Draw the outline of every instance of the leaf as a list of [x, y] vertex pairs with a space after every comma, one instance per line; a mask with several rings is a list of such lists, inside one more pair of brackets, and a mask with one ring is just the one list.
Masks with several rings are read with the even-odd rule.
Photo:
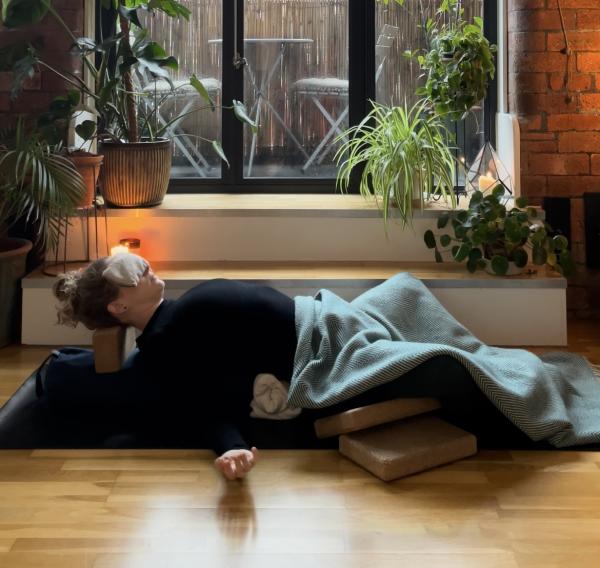
[[13, 81], [11, 86], [10, 97], [12, 100], [16, 99], [22, 90], [25, 81], [33, 77], [37, 66], [37, 60], [31, 51], [23, 57], [16, 61], [12, 69], [13, 73]]
[[96, 131], [96, 125], [95, 121], [91, 120], [85, 120], [80, 124], [76, 126], [75, 130], [78, 136], [87, 141], [93, 138], [94, 134]]
[[189, 9], [178, 2], [174, 0], [150, 0], [148, 3], [148, 9], [157, 9], [174, 18], [183, 17], [187, 21], [189, 21], [189, 17], [191, 13]]
[[424, 241], [427, 247], [427, 248], [432, 249], [436, 248], [436, 242], [435, 237], [432, 230], [427, 230], [424, 234]]
[[99, 50], [100, 48], [93, 39], [86, 37], [78, 37], [71, 47], [71, 51], [76, 53], [85, 54]]
[[460, 262], [466, 259], [469, 254], [471, 250], [471, 245], [467, 243], [463, 243], [463, 244], [459, 246], [458, 250], [454, 256], [454, 259], [458, 262]]
[[542, 265], [546, 263], [547, 259], [547, 250], [540, 246], [534, 246], [532, 253], [532, 260], [534, 264], [538, 265]]
[[440, 237], [440, 242], [441, 246], [445, 247], [449, 246], [451, 242], [451, 238], [450, 236], [445, 234]]
[[241, 121], [249, 125], [253, 133], [258, 132], [258, 125], [248, 116], [245, 105], [238, 100], [233, 100], [233, 110], [236, 117]]
[[528, 255], [525, 249], [521, 248], [518, 248], [512, 253], [513, 261], [517, 267], [521, 268], [527, 265], [528, 259]]
[[43, 0], [3, 0], [2, 20], [4, 25], [8, 28], [14, 28], [39, 22], [48, 13], [48, 2]]
[[443, 262], [443, 258], [440, 252], [436, 249], [435, 252], [435, 262], [437, 263], [441, 263]]
[[438, 218], [437, 223], [437, 229], [441, 229], [445, 228], [449, 220], [450, 216], [449, 214], [443, 214]]
[[119, 5], [118, 10], [119, 14], [139, 28], [143, 28], [144, 27], [141, 23], [138, 16], [137, 12], [137, 8], [133, 8], [129, 9], [122, 5]]
[[522, 196], [519, 196], [515, 201], [515, 205], [519, 208], [523, 209], [527, 207], [528, 202], [526, 197]]
[[499, 255], [494, 255], [491, 260], [491, 267], [493, 272], [498, 275], [505, 275], [507, 272], [509, 267], [509, 263], [507, 258], [503, 256]]
[[217, 140], [213, 140], [212, 142], [212, 146], [215, 151], [227, 165], [229, 169], [230, 165], [229, 162], [220, 144]]
[[554, 247], [556, 250], [561, 251], [567, 249], [568, 245], [568, 241], [567, 238], [562, 235], [555, 235], [552, 240]]
[[190, 83], [196, 90], [200, 94], [202, 98], [208, 102], [210, 106], [213, 111], [215, 110], [215, 104], [209, 93], [205, 87], [201, 80], [200, 81], [194, 73], [190, 79]]

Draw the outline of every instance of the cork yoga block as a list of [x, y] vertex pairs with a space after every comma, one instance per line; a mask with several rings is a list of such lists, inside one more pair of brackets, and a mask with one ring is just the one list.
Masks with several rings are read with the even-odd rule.
[[435, 398], [399, 398], [349, 410], [329, 417], [316, 420], [314, 426], [318, 438], [325, 438], [337, 435], [366, 429], [375, 426], [395, 421], [404, 418], [426, 413], [440, 408], [442, 404]]
[[121, 369], [124, 361], [135, 345], [135, 329], [131, 327], [118, 326], [114, 327], [94, 330], [92, 341], [94, 356], [95, 369], [97, 373], [106, 373], [115, 372]]
[[340, 436], [339, 449], [342, 454], [385, 482], [403, 477], [470, 456], [477, 452], [477, 444], [475, 436], [433, 416], [420, 416], [362, 431]]

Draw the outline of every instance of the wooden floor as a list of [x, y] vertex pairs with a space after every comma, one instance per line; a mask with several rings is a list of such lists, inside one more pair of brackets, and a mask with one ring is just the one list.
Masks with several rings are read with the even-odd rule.
[[[263, 451], [261, 460], [246, 481], [226, 482], [212, 469], [212, 453], [201, 451], [0, 451], [0, 568], [160, 568], [184, 567], [373, 568], [421, 567], [434, 568], [478, 568], [541, 567], [598, 568], [600, 564], [600, 452], [562, 452], [484, 451], [472, 458], [385, 485], [333, 451]], [[49, 349], [12, 347], [0, 350], [0, 403], [7, 399], [46, 354]], [[576, 322], [570, 325], [570, 348], [600, 364], [600, 326], [596, 323]]]

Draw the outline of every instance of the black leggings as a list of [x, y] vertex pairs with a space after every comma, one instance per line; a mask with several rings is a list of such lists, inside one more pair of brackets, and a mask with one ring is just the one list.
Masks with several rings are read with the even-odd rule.
[[503, 415], [483, 393], [463, 365], [451, 356], [435, 356], [400, 377], [335, 405], [310, 411], [315, 418], [332, 415], [346, 410], [397, 398], [430, 397], [440, 399], [442, 407], [438, 414], [446, 420], [476, 435], [480, 445], [506, 447], [507, 443], [526, 446], [532, 442], [527, 436]]

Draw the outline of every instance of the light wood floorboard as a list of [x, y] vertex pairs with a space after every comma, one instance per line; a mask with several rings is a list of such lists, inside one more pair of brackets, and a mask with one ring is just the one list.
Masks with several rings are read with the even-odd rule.
[[[246, 481], [225, 482], [212, 467], [213, 453], [200, 450], [60, 450], [12, 451], [0, 452], [0, 568], [182, 568], [193, 567], [261, 568], [276, 567], [293, 568], [396, 568], [400, 566], [436, 568], [598, 568], [600, 564], [600, 452], [483, 451], [471, 458], [385, 485], [333, 451], [262, 451], [261, 460]], [[0, 350], [0, 403], [6, 401], [48, 352], [49, 348], [11, 347]], [[569, 323], [570, 348], [600, 364], [600, 327], [596, 321]]]

